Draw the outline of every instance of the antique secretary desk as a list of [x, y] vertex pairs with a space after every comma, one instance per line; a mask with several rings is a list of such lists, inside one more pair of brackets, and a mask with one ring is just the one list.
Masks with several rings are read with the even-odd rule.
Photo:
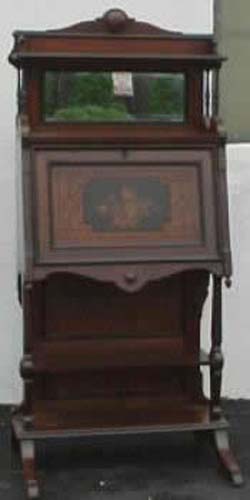
[[[20, 260], [19, 293], [24, 312], [24, 354], [21, 363], [21, 375], [24, 381], [24, 402], [13, 417], [13, 430], [20, 443], [25, 478], [29, 499], [39, 495], [35, 466], [35, 441], [44, 438], [124, 433], [148, 433], [178, 431], [208, 432], [213, 435], [219, 457], [235, 484], [242, 484], [241, 473], [229, 447], [227, 425], [221, 409], [220, 398], [223, 358], [221, 350], [222, 334], [222, 280], [230, 284], [231, 267], [228, 228], [226, 172], [224, 153], [225, 137], [218, 119], [219, 72], [223, 59], [217, 54], [215, 41], [209, 36], [189, 36], [164, 30], [143, 22], [137, 22], [120, 9], [112, 9], [101, 18], [91, 22], [82, 22], [64, 29], [41, 32], [16, 32], [10, 61], [18, 70], [18, 125], [23, 159], [19, 168], [23, 201], [19, 208], [20, 222], [24, 221], [24, 242]], [[211, 351], [207, 354], [200, 350], [200, 320], [210, 278], [212, 291]], [[201, 366], [210, 370], [210, 399], [203, 396]]]

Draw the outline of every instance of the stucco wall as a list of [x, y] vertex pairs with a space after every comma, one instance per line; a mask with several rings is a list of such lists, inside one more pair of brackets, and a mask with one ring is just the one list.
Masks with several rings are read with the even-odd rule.
[[[15, 194], [15, 140], [14, 125], [16, 106], [15, 98], [16, 86], [16, 77], [15, 70], [9, 66], [6, 59], [12, 44], [11, 34], [14, 29], [43, 29], [67, 25], [79, 20], [96, 17], [114, 5], [113, 1], [84, 2], [77, 0], [71, 2], [26, 0], [21, 3], [17, 0], [13, 0], [4, 4], [0, 21], [1, 78], [0, 109], [0, 261], [0, 403], [18, 402], [21, 397], [21, 383], [18, 373], [18, 364], [22, 350], [22, 326], [21, 311], [17, 303], [15, 283], [16, 277], [15, 255], [16, 241]], [[229, 172], [230, 204], [234, 265], [235, 272], [233, 289], [225, 292], [225, 348], [227, 359], [225, 371], [224, 395], [238, 397], [250, 397], [250, 370], [248, 366], [248, 355], [250, 344], [248, 310], [248, 276], [250, 276], [250, 258], [248, 253], [250, 233], [248, 231], [250, 203], [250, 169], [248, 173], [248, 159], [250, 159], [250, 147], [237, 147], [229, 148]], [[115, 6], [125, 8], [132, 16], [150, 21], [163, 27], [191, 32], [210, 32], [212, 28], [212, 0], [206, 0], [157, 0], [149, 2], [127, 0], [115, 2]], [[209, 300], [204, 315], [203, 342], [207, 344], [209, 305]]]
[[249, 118], [250, 100], [250, 68], [249, 64], [250, 42], [250, 31], [249, 27], [250, 7], [250, 2], [245, 0], [216, 0], [215, 6], [216, 32], [220, 51], [227, 54], [228, 60], [222, 69], [221, 80], [224, 90], [220, 102], [222, 115], [226, 126], [229, 137], [232, 142], [250, 142], [250, 122]]

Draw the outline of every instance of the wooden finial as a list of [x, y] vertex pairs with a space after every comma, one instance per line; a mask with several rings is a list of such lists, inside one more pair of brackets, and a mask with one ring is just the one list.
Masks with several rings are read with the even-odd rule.
[[126, 13], [122, 9], [116, 8], [114, 8], [109, 10], [104, 14], [103, 18], [109, 30], [114, 33], [120, 32], [124, 30], [129, 19]]

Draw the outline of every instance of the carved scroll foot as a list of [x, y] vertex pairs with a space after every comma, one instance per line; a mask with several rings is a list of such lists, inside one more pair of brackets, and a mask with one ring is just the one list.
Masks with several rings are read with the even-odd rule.
[[10, 443], [11, 445], [10, 449], [11, 457], [10, 463], [11, 461], [11, 470], [19, 470], [21, 469], [20, 450], [20, 445], [19, 441], [16, 436], [13, 427], [11, 430], [11, 439]]
[[27, 493], [28, 499], [38, 499], [40, 495], [39, 493], [39, 489], [37, 481], [36, 481], [31, 480], [27, 482]]
[[242, 476], [241, 471], [237, 462], [230, 447], [229, 439], [227, 430], [223, 429], [224, 430], [214, 430], [214, 440], [216, 449], [221, 463], [226, 472], [228, 473], [232, 481], [233, 485], [238, 486], [236, 487], [243, 485], [244, 481]]
[[36, 477], [35, 456], [35, 448], [34, 441], [30, 440], [20, 440], [20, 448], [22, 460], [23, 467], [24, 477], [26, 483], [27, 493], [28, 499], [35, 499], [39, 498], [39, 489], [38, 482]]

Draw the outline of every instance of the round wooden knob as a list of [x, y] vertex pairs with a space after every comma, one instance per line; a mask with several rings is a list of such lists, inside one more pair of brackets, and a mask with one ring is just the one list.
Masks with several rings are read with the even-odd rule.
[[121, 9], [109, 9], [104, 16], [104, 20], [108, 28], [111, 32], [119, 32], [125, 29], [128, 18], [127, 14]]
[[135, 272], [131, 271], [129, 272], [127, 272], [124, 277], [126, 282], [129, 284], [132, 284], [136, 282], [137, 280], [137, 276]]

